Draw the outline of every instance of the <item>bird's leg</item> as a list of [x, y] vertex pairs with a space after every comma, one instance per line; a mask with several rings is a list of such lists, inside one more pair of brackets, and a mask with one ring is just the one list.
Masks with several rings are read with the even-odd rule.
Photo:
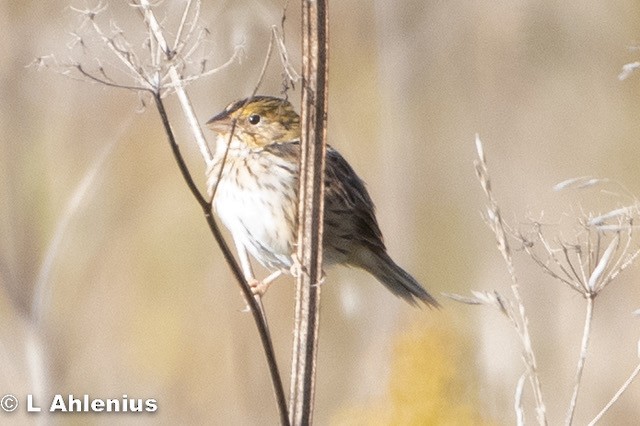
[[[286, 271], [279, 270], [272, 273], [262, 280], [256, 280], [252, 267], [247, 250], [243, 243], [239, 239], [234, 237], [234, 241], [239, 260], [245, 279], [250, 287], [254, 296], [258, 298], [262, 298], [275, 279], [276, 279]], [[249, 310], [248, 304], [247, 303], [242, 312]]]
[[240, 265], [243, 271], [243, 274], [248, 283], [255, 281], [254, 274], [249, 258], [246, 248], [239, 238], [234, 235], [233, 237], [239, 259]]
[[262, 297], [266, 292], [275, 279], [276, 279], [284, 273], [282, 270], [277, 270], [269, 275], [261, 281], [255, 279], [250, 283], [253, 294]]
[[[254, 290], [260, 283], [254, 276], [254, 274], [249, 258], [246, 248], [239, 238], [233, 235], [234, 242], [238, 256], [241, 268], [242, 268], [245, 279], [252, 290], [254, 295], [261, 297], [262, 295], [255, 292]], [[248, 303], [245, 299], [245, 306], [242, 310], [242, 312], [249, 312], [249, 307]], [[244, 293], [240, 292], [244, 300]]]

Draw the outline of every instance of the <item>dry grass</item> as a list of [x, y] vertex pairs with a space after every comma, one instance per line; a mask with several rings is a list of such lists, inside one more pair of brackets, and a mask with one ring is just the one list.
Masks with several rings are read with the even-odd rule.
[[[558, 230], [558, 225], [545, 225], [539, 220], [527, 220], [528, 225], [517, 229], [505, 223], [497, 200], [493, 192], [483, 145], [480, 138], [476, 136], [477, 159], [475, 163], [476, 173], [488, 201], [485, 217], [486, 222], [494, 234], [498, 249], [504, 259], [511, 282], [512, 296], [505, 296], [496, 291], [490, 292], [472, 291], [472, 297], [448, 295], [453, 299], [463, 303], [488, 306], [496, 309], [510, 321], [519, 338], [526, 372], [517, 380], [514, 407], [518, 424], [525, 424], [525, 410], [523, 402], [525, 378], [529, 380], [535, 403], [536, 417], [539, 424], [544, 425], [549, 423], [544, 402], [545, 394], [540, 380], [535, 348], [529, 332], [529, 320], [526, 313], [525, 302], [520, 294], [518, 273], [514, 265], [512, 245], [531, 259], [543, 273], [552, 277], [554, 281], [576, 292], [585, 299], [585, 317], [576, 369], [573, 391], [567, 409], [565, 424], [572, 425], [575, 415], [591, 334], [595, 301], [599, 294], [614, 282], [621, 272], [633, 264], [640, 253], [634, 231], [636, 221], [640, 213], [637, 202], [630, 206], [617, 208], [603, 214], [582, 213], [574, 219], [575, 225], [567, 238]], [[562, 182], [553, 187], [557, 191], [574, 189], [581, 190], [610, 182], [589, 177], [581, 177]], [[611, 400], [591, 423], [595, 424], [617, 400], [638, 374], [639, 364]]]

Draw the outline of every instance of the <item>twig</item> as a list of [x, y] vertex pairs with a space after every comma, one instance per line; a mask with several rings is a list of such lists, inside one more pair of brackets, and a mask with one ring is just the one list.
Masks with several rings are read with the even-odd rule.
[[81, 64], [76, 64], [75, 67], [81, 75], [85, 76], [88, 79], [96, 83], [102, 84], [106, 86], [120, 89], [124, 89], [134, 91], [148, 91], [149, 89], [139, 86], [134, 86], [124, 85], [120, 83], [114, 83], [98, 77], [88, 72], [83, 68]]
[[580, 354], [578, 360], [574, 388], [565, 422], [566, 425], [571, 425], [573, 421], [574, 416], [585, 363], [586, 361], [587, 353], [591, 331], [591, 327], [593, 316], [593, 311], [595, 295], [594, 293], [589, 293], [586, 298], [587, 299], [587, 303], [585, 319], [581, 344]]
[[164, 88], [182, 87], [189, 83], [200, 79], [217, 73], [226, 68], [237, 60], [241, 55], [243, 51], [241, 47], [238, 47], [226, 62], [216, 67], [200, 73], [196, 75], [183, 77], [179, 82], [174, 82], [163, 85]]
[[598, 414], [594, 418], [587, 426], [594, 426], [604, 415], [613, 405], [627, 389], [630, 385], [640, 373], [640, 362], [634, 370], [612, 398]]
[[[168, 73], [182, 107], [183, 112], [198, 146], [207, 166], [211, 165], [213, 160], [212, 154], [207, 144], [195, 113], [190, 101], [183, 86], [182, 79], [176, 67], [172, 65], [169, 68]], [[159, 47], [164, 53], [170, 62], [173, 55], [164, 36], [160, 25], [157, 20], [148, 0], [138, 0], [143, 12], [146, 23], [150, 32], [158, 43]]]
[[[235, 133], [237, 122], [235, 118], [231, 123], [231, 127], [226, 145], [220, 161], [220, 167], [217, 173], [216, 179], [214, 184], [210, 190], [210, 195], [213, 203], [215, 198], [220, 181], [223, 173], [231, 143]], [[259, 75], [258, 80], [251, 94], [251, 96], [246, 99], [240, 110], [242, 112], [251, 98], [255, 96], [261, 85], [271, 58], [273, 47], [275, 40], [275, 34], [272, 33], [261, 71]]]
[[[67, 70], [76, 70], [84, 79], [114, 87], [132, 90], [138, 93], [149, 93], [153, 96], [177, 164], [190, 190], [203, 210], [207, 223], [238, 283], [252, 312], [263, 346], [271, 375], [276, 400], [282, 424], [289, 425], [289, 419], [285, 396], [264, 312], [260, 301], [253, 298], [252, 291], [243, 276], [242, 271], [225, 241], [216, 223], [211, 210], [212, 204], [198, 189], [181, 154], [175, 138], [162, 100], [163, 96], [172, 91], [177, 93], [184, 114], [207, 167], [212, 164], [213, 158], [184, 87], [187, 81], [192, 81], [192, 77], [184, 77], [180, 74], [185, 68], [185, 56], [181, 52], [190, 41], [195, 31], [200, 11], [200, 0], [187, 0], [178, 29], [178, 35], [174, 41], [174, 49], [170, 48], [162, 28], [153, 11], [149, 0], [136, 0], [131, 4], [142, 14], [149, 35], [144, 46], [147, 63], [141, 61], [121, 30], [113, 23], [111, 25], [115, 35], [111, 36], [105, 33], [96, 21], [96, 16], [107, 8], [101, 4], [93, 9], [75, 10], [84, 16], [82, 26], [89, 25], [102, 42], [126, 69], [136, 84], [120, 84], [109, 78], [100, 64], [98, 70], [92, 73], [87, 71], [78, 63], [64, 65]], [[212, 74], [233, 61], [240, 52], [237, 48], [230, 61], [216, 69], [200, 73], [200, 77]], [[36, 66], [47, 67], [44, 56], [33, 62]], [[81, 36], [77, 35], [76, 42], [85, 48], [85, 43]], [[202, 31], [194, 43], [193, 50], [201, 40]]]
[[301, 145], [298, 217], [299, 222], [298, 233], [297, 258], [301, 265], [296, 282], [296, 298], [291, 387], [290, 419], [293, 425], [307, 425], [311, 423], [313, 416], [318, 333], [319, 323], [320, 284], [322, 277], [322, 249], [326, 139], [327, 97], [327, 60], [328, 44], [327, 35], [328, 29], [327, 0], [302, 0], [302, 33], [303, 71], [301, 120], [302, 134]]
[[[272, 380], [272, 384], [278, 408], [281, 424], [288, 424], [288, 413], [285, 395], [266, 319], [266, 315], [260, 301], [255, 298], [240, 268], [219, 229], [211, 211], [211, 201], [207, 201], [197, 188], [182, 157], [178, 146], [173, 136], [166, 112], [164, 108], [160, 92], [154, 92], [154, 97], [172, 148], [173, 153], [188, 186], [202, 208], [211, 231], [222, 251], [224, 256], [240, 286], [255, 321], [263, 346]], [[169, 75], [174, 85], [184, 113], [207, 165], [212, 164], [213, 158], [206, 142], [190, 101], [183, 87], [182, 80], [175, 66], [170, 66]], [[159, 25], [147, 0], [139, 0], [144, 12], [145, 19], [158, 44], [169, 60], [171, 55]]]
[[[201, 1], [197, 0], [195, 7], [195, 11], [192, 16], [190, 29], [183, 41], [180, 37], [176, 37], [176, 44], [174, 50], [177, 54], [181, 54], [182, 51], [186, 46], [188, 42], [193, 36], [193, 34], [197, 27], [196, 24], [199, 19], [200, 15], [201, 7]], [[208, 32], [206, 29], [201, 29], [198, 35], [197, 40], [194, 44], [193, 49], [198, 45], [202, 34]], [[193, 50], [184, 55], [185, 59], [189, 57]], [[191, 0], [188, 1], [191, 2]]]
[[[234, 275], [239, 284], [254, 318], [263, 346], [272, 380], [272, 384], [282, 425], [288, 423], [288, 413], [284, 391], [263, 307], [259, 300], [255, 298], [240, 268], [219, 229], [211, 211], [211, 201], [206, 200], [195, 184], [181, 154], [173, 133], [163, 104], [161, 91], [159, 87], [153, 93], [155, 101], [177, 163], [190, 190], [202, 208], [209, 227]], [[175, 65], [170, 65], [168, 71], [169, 75], [179, 99], [184, 113], [207, 166], [213, 164], [213, 158], [205, 139], [190, 101], [186, 93], [182, 79]], [[170, 64], [174, 57], [174, 52], [169, 50], [168, 44], [148, 0], [138, 0], [150, 33], [154, 38]], [[186, 7], [191, 7], [189, 2]]]
[[511, 318], [517, 331], [523, 346], [523, 356], [528, 372], [528, 376], [534, 395], [538, 424], [547, 425], [545, 404], [537, 371], [537, 362], [531, 341], [528, 325], [528, 321], [523, 300], [520, 294], [518, 281], [504, 224], [499, 206], [493, 194], [482, 142], [476, 134], [476, 146], [478, 158], [475, 162], [476, 173], [489, 203], [487, 210], [487, 222], [494, 233], [498, 248], [504, 260], [512, 282], [511, 287], [518, 311], [518, 319]]
[[211, 209], [211, 202], [206, 199], [198, 189], [189, 171], [174, 137], [160, 93], [154, 93], [155, 102], [176, 161], [183, 176], [189, 188], [201, 207], [211, 231], [215, 238], [235, 278], [240, 285], [243, 294], [253, 316], [266, 355], [280, 417], [281, 424], [288, 425], [289, 421], [286, 400], [272, 342], [263, 311], [258, 301], [254, 298], [251, 290], [243, 275], [242, 270], [236, 261], [221, 232], [213, 216]]
[[[172, 50], [175, 52], [177, 52], [178, 45], [181, 43], [182, 37], [182, 33], [185, 27], [187, 20], [188, 15], [191, 8], [192, 0], [187, 0], [181, 19], [181, 20], [176, 33], [174, 46]], [[188, 35], [184, 40], [185, 45], [189, 38], [189, 37]], [[195, 20], [191, 28], [193, 29], [195, 26]], [[195, 2], [199, 5], [199, 1]]]

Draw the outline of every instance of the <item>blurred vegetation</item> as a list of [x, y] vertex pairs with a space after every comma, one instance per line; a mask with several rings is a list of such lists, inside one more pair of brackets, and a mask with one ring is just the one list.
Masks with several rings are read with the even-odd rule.
[[423, 328], [414, 325], [412, 329], [399, 335], [394, 345], [388, 390], [382, 398], [346, 409], [333, 419], [332, 424], [345, 426], [352, 425], [493, 425], [482, 413], [479, 403], [477, 391], [477, 378], [472, 368], [473, 360], [465, 342], [466, 338], [447, 327], [433, 326]]

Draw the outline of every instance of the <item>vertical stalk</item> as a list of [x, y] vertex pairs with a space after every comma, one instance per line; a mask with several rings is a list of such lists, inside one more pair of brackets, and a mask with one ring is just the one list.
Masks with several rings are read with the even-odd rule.
[[587, 353], [591, 331], [591, 327], [593, 316], [593, 310], [595, 293], [590, 293], [586, 295], [587, 303], [584, 328], [583, 329], [583, 334], [581, 344], [581, 349], [577, 365], [577, 368], [574, 389], [570, 403], [569, 409], [565, 421], [565, 425], [571, 425], [574, 417], [584, 366], [586, 361]]
[[322, 278], [322, 249], [326, 139], [327, 97], [327, 37], [328, 29], [327, 0], [302, 0], [302, 32], [303, 72], [301, 118], [302, 127], [298, 216], [299, 220], [298, 235], [297, 258], [300, 263], [296, 284], [296, 298], [290, 405], [290, 419], [292, 425], [307, 425], [311, 423], [313, 415], [318, 332], [319, 322], [320, 282]]

